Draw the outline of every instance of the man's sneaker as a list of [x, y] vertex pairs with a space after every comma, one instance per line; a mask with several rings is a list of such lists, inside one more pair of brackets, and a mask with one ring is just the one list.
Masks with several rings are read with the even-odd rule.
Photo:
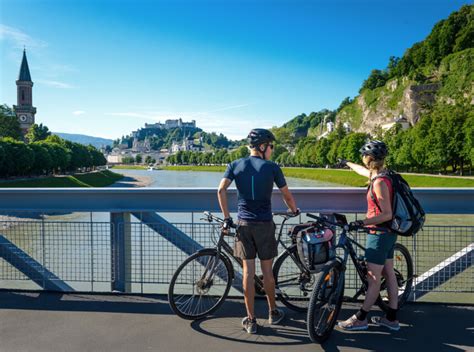
[[348, 331], [363, 330], [367, 330], [368, 328], [368, 322], [366, 318], [362, 321], [361, 321], [357, 319], [356, 315], [353, 315], [348, 319], [344, 321], [338, 323], [339, 328]]
[[393, 321], [389, 321], [386, 317], [372, 317], [371, 319], [372, 323], [373, 323], [379, 326], [382, 326], [394, 331], [398, 331], [400, 329], [400, 325], [398, 320]]
[[269, 324], [271, 325], [275, 325], [282, 321], [284, 319], [285, 315], [284, 311], [283, 310], [279, 308], [275, 308], [275, 310], [269, 312]]
[[245, 329], [247, 333], [251, 334], [255, 334], [257, 331], [257, 322], [255, 317], [252, 319], [248, 318], [250, 317], [245, 317], [244, 319], [243, 317], [242, 324], [243, 328]]

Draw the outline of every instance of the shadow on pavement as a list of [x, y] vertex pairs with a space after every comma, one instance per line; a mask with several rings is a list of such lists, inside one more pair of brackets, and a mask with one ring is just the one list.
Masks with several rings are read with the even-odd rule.
[[[371, 324], [368, 331], [356, 332], [344, 332], [336, 328], [327, 342], [322, 345], [312, 344], [307, 336], [306, 325], [306, 314], [294, 312], [285, 308], [286, 318], [279, 326], [269, 326], [267, 319], [268, 315], [266, 300], [256, 299], [256, 314], [259, 326], [257, 335], [248, 335], [241, 326], [241, 320], [245, 313], [243, 301], [239, 299], [228, 299], [216, 313], [208, 318], [196, 321], [189, 321], [173, 316], [165, 296], [155, 295], [82, 294], [76, 293], [65, 294], [48, 292], [0, 291], [0, 310], [4, 315], [3, 319], [10, 319], [9, 310], [14, 314], [19, 311], [32, 311], [36, 314], [49, 311], [62, 313], [75, 312], [123, 313], [132, 316], [139, 321], [147, 321], [160, 315], [166, 318], [167, 329], [158, 330], [149, 327], [153, 332], [151, 336], [159, 339], [162, 334], [170, 346], [176, 346], [183, 342], [181, 335], [191, 333], [205, 337], [206, 343], [194, 351], [202, 351], [214, 350], [216, 346], [226, 351], [237, 343], [242, 343], [256, 351], [271, 351], [273, 347], [279, 350], [289, 346], [298, 346], [299, 351], [345, 351], [349, 350], [394, 351], [400, 352], [417, 351], [474, 351], [474, 307], [416, 303], [407, 305], [399, 313], [402, 329], [397, 332], [391, 332]], [[343, 306], [339, 319], [346, 319], [358, 309], [360, 304], [349, 303]], [[373, 310], [369, 316], [381, 315], [381, 311]], [[87, 315], [90, 324], [94, 324], [94, 315]], [[120, 319], [115, 323], [111, 322], [111, 328], [125, 321]], [[143, 330], [131, 333], [138, 333], [147, 334]], [[241, 345], [239, 350], [246, 350]]]
[[34, 310], [43, 311], [96, 312], [121, 313], [156, 314], [166, 315], [173, 314], [168, 304], [166, 297], [162, 295], [135, 295], [109, 294], [105, 295], [84, 293], [67, 293], [67, 294], [52, 292], [0, 291], [0, 309]]

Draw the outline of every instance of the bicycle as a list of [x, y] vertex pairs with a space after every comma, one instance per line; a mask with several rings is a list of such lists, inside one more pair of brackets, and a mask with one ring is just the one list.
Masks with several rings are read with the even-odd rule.
[[[345, 216], [341, 214], [333, 214], [336, 222], [311, 214], [306, 215], [314, 219], [322, 225], [342, 229], [336, 248], [342, 249], [344, 254], [342, 258], [337, 256], [326, 264], [318, 275], [318, 280], [312, 292], [307, 313], [307, 327], [310, 338], [313, 342], [321, 343], [328, 339], [335, 325], [343, 301], [346, 266], [349, 256], [354, 264], [357, 273], [362, 282], [361, 288], [356, 293], [353, 298], [355, 299], [366, 293], [368, 286], [366, 277], [367, 273], [367, 264], [363, 256], [358, 256], [354, 246], [365, 251], [365, 248], [349, 236], [352, 230], [347, 223]], [[413, 279], [413, 263], [408, 249], [401, 244], [395, 243], [394, 266], [398, 287], [398, 307], [402, 307], [410, 295]], [[387, 290], [386, 279], [382, 278], [380, 295], [375, 303], [384, 311], [388, 311], [388, 303], [383, 291]], [[385, 231], [387, 229], [359, 227], [355, 230], [368, 233], [373, 230]]]
[[[214, 231], [219, 234], [215, 247], [202, 249], [191, 255], [179, 266], [171, 279], [168, 294], [169, 305], [175, 313], [182, 318], [191, 320], [200, 319], [213, 312], [222, 304], [229, 293], [235, 274], [231, 258], [242, 267], [242, 260], [234, 255], [233, 250], [224, 238], [236, 236], [232, 231], [224, 231], [219, 225], [219, 231], [214, 226]], [[285, 222], [298, 214], [284, 212], [280, 213], [276, 212], [273, 216], [281, 216], [283, 220], [280, 226], [277, 241], [284, 249], [275, 262], [273, 268], [276, 285], [276, 294], [282, 303], [293, 310], [305, 311], [309, 303], [310, 292], [315, 282], [314, 275], [309, 272], [300, 261], [297, 252], [296, 245], [286, 246], [281, 239]], [[255, 275], [255, 286], [257, 294], [264, 295], [263, 276]], [[223, 224], [224, 220], [205, 211], [203, 220], [212, 223]], [[288, 274], [288, 268], [292, 269], [292, 273]]]

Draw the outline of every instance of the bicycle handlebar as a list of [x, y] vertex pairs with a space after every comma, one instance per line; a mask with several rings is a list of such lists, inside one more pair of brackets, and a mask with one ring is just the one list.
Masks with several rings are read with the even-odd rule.
[[[347, 231], [350, 231], [349, 224], [343, 224], [332, 222], [322, 217], [309, 213], [306, 213], [307, 216], [316, 220], [319, 222], [324, 223], [328, 225], [339, 227]], [[368, 233], [371, 231], [388, 232], [389, 232], [386, 228], [374, 227], [358, 226], [355, 229], [356, 231], [360, 231]]]
[[295, 217], [299, 215], [301, 215], [300, 214], [299, 210], [298, 212], [284, 211], [286, 212], [273, 212], [272, 215], [275, 216], [281, 216], [287, 219]]

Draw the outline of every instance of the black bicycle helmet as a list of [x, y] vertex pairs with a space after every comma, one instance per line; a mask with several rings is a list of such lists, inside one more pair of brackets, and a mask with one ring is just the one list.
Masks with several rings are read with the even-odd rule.
[[251, 147], [256, 147], [262, 144], [269, 143], [275, 141], [275, 137], [272, 132], [266, 129], [262, 129], [258, 128], [256, 129], [252, 129], [248, 135], [247, 138], [248, 142]]
[[378, 140], [374, 140], [366, 143], [360, 150], [360, 151], [363, 156], [368, 155], [372, 156], [375, 159], [383, 159], [388, 154], [388, 150], [386, 144], [383, 142]]

